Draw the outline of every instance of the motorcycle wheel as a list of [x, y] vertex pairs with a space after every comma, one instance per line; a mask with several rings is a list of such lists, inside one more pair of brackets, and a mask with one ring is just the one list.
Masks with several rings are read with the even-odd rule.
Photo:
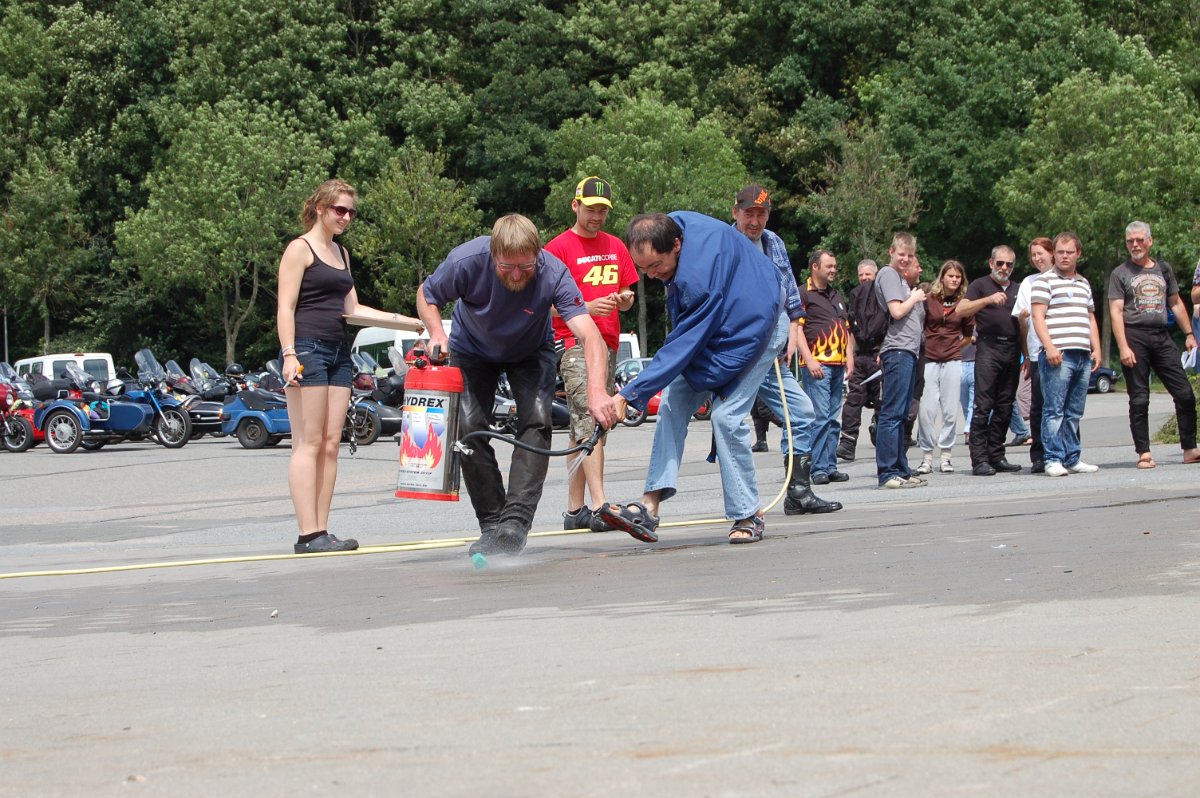
[[707, 402], [693, 414], [693, 418], [700, 421], [709, 420], [711, 416], [711, 401]]
[[635, 427], [641, 425], [646, 419], [649, 411], [645, 409], [639, 410], [628, 404], [625, 410], [625, 416], [620, 422], [627, 427]]
[[356, 407], [350, 411], [343, 437], [346, 442], [350, 440], [351, 424], [358, 445], [363, 446], [371, 445], [380, 437], [382, 430], [382, 422], [378, 415], [364, 408]]
[[10, 452], [19, 453], [27, 450], [34, 444], [34, 430], [30, 421], [22, 416], [12, 415], [5, 421], [3, 435], [3, 447]]
[[254, 418], [248, 418], [239, 425], [236, 433], [239, 442], [245, 449], [259, 449], [265, 447], [270, 436], [262, 422]]
[[104, 447], [107, 441], [90, 441], [86, 440], [81, 443], [81, 447], [86, 451], [97, 451]]
[[58, 454], [68, 454], [73, 452], [83, 443], [83, 432], [81, 424], [74, 414], [66, 410], [60, 410], [50, 414], [44, 423], [45, 441], [52, 451]]
[[187, 412], [177, 407], [163, 407], [160, 415], [155, 420], [153, 426], [155, 437], [160, 444], [169, 449], [175, 449], [183, 447], [191, 437], [191, 421]]

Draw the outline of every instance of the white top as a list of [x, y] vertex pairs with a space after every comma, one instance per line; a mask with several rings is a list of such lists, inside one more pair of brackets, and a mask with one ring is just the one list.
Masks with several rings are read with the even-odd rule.
[[1031, 291], [1033, 282], [1041, 273], [1034, 273], [1024, 278], [1019, 287], [1015, 304], [1011, 315], [1019, 320], [1022, 312], [1030, 314], [1027, 320], [1028, 329], [1027, 340], [1028, 358], [1030, 362], [1037, 362], [1042, 349], [1041, 342], [1034, 329], [1031, 314]]

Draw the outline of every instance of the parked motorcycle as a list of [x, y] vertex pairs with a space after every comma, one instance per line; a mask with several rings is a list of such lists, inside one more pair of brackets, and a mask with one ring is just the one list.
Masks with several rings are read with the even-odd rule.
[[24, 452], [36, 443], [36, 432], [31, 419], [26, 414], [32, 415], [32, 411], [28, 407], [28, 402], [32, 400], [32, 394], [11, 365], [6, 362], [0, 362], [0, 435], [5, 449], [12, 452]]
[[[364, 439], [374, 433], [373, 443], [381, 434], [394, 435], [402, 431], [403, 415], [400, 403], [392, 404], [384, 400], [393, 394], [380, 388], [379, 379], [376, 375], [379, 364], [370, 354], [362, 352], [351, 354], [356, 367], [353, 394], [357, 402], [373, 407], [380, 422], [378, 432], [374, 432], [370, 420], [366, 419], [368, 428], [358, 432], [361, 445], [367, 445]], [[401, 402], [403, 395], [403, 377], [401, 377], [399, 397]]]
[[[243, 387], [224, 400], [221, 415], [221, 435], [235, 435], [243, 448], [256, 449], [276, 445], [292, 433], [285, 398], [282, 393], [259, 387], [259, 377], [245, 374], [240, 367], [233, 369], [236, 363], [226, 368], [226, 375], [232, 380], [242, 379]], [[281, 375], [278, 379], [282, 383]]]
[[208, 433], [219, 434], [221, 425], [220, 413], [224, 403], [219, 400], [215, 401], [205, 398], [190, 377], [186, 375], [176, 361], [169, 359], [165, 365], [166, 382], [172, 395], [187, 410], [191, 423], [191, 438], [199, 438]]
[[173, 449], [183, 447], [191, 439], [192, 427], [190, 414], [171, 393], [166, 371], [156, 359], [150, 349], [145, 348], [136, 352], [134, 358], [138, 368], [137, 387], [125, 390], [125, 396], [136, 402], [144, 402], [153, 408], [154, 418], [152, 430], [154, 439], [164, 447]]
[[83, 446], [89, 450], [96, 450], [109, 443], [131, 440], [142, 440], [151, 435], [156, 420], [155, 409], [149, 404], [122, 399], [125, 383], [118, 377], [111, 380], [103, 387], [73, 361], [65, 365], [63, 378], [38, 382], [32, 386], [33, 397], [40, 402], [34, 413], [34, 427], [44, 433], [47, 446], [57, 454], [69, 454]]

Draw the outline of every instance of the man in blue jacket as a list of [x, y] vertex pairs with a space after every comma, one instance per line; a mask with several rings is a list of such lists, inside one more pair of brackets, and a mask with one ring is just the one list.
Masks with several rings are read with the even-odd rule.
[[657, 393], [663, 390], [643, 500], [623, 506], [604, 504], [600, 513], [612, 525], [643, 541], [656, 542], [659, 504], [674, 495], [690, 416], [710, 393], [714, 396], [711, 419], [716, 442], [727, 517], [734, 522], [728, 538], [732, 544], [761, 541], [766, 524], [761, 513], [749, 431], [745, 421], [771, 362], [787, 347], [790, 322], [785, 307], [786, 292], [780, 271], [742, 233], [720, 221], [691, 211], [636, 216], [627, 226], [626, 243], [638, 270], [665, 283], [672, 330], [652, 361], [612, 399], [614, 412], [622, 418], [626, 401], [641, 409]]

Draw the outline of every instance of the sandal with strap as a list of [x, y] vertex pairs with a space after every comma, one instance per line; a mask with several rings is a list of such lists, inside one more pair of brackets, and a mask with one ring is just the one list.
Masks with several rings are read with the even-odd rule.
[[656, 531], [660, 522], [658, 518], [651, 515], [643, 504], [639, 502], [631, 502], [624, 506], [605, 503], [595, 512], [613, 528], [623, 531], [641, 542], [654, 543], [659, 539]]
[[[765, 520], [761, 515], [756, 515], [746, 521], [736, 521], [730, 530], [728, 540], [729, 544], [742, 544], [759, 542], [763, 539], [765, 532]], [[735, 533], [745, 533], [746, 536], [734, 537]]]

